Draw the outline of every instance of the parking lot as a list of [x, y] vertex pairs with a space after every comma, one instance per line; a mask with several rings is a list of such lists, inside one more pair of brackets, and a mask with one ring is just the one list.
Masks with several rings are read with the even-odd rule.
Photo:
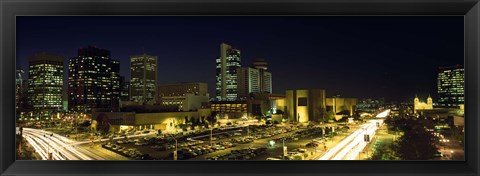
[[[328, 140], [328, 136], [336, 134], [331, 132], [330, 128], [326, 128], [317, 126], [277, 126], [253, 125], [248, 127], [224, 129], [216, 129], [188, 135], [165, 135], [153, 137], [131, 138], [116, 140], [103, 145], [106, 148], [129, 158], [139, 160], [143, 159], [148, 160], [173, 160], [173, 155], [176, 145], [178, 145], [177, 156], [177, 160], [251, 160], [282, 159], [283, 143], [287, 146], [289, 153], [286, 159], [304, 159], [309, 151], [314, 151], [322, 147], [322, 140]], [[316, 145], [307, 147], [306, 144], [311, 143], [315, 140]], [[210, 133], [212, 133], [212, 141], [210, 141]], [[342, 130], [335, 130], [339, 132]]]

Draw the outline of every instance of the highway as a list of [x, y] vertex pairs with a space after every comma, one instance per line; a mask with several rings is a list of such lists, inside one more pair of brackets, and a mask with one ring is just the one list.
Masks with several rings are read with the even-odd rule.
[[383, 122], [382, 118], [386, 117], [390, 112], [390, 110], [385, 110], [377, 115], [375, 120], [369, 120], [368, 123], [361, 125], [361, 127], [345, 138], [332, 148], [328, 150], [325, 154], [321, 156], [318, 160], [355, 160], [358, 156], [361, 151], [365, 148], [368, 143], [363, 140], [365, 140], [365, 136], [367, 133], [370, 137], [370, 141], [375, 136], [375, 132], [378, 128], [377, 123], [381, 125]]
[[23, 135], [29, 143], [41, 157], [44, 160], [49, 160], [49, 152], [52, 156], [51, 160], [107, 160], [111, 158], [106, 155], [102, 155], [98, 153], [93, 150], [89, 150], [83, 147], [77, 146], [76, 145], [80, 144], [67, 138], [54, 133], [36, 129], [28, 128], [23, 128]]

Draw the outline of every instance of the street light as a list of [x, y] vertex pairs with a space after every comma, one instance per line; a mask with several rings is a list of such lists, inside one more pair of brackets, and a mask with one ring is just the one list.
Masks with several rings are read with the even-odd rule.
[[173, 159], [176, 160], [177, 160], [178, 145], [178, 142], [174, 135], [172, 135], [172, 137], [175, 141], [175, 150], [173, 155]]
[[53, 133], [52, 133], [49, 135], [44, 134], [44, 138], [45, 136], [48, 140], [47, 147], [47, 160], [52, 160], [52, 154], [50, 152], [50, 145], [51, 139], [49, 138], [53, 136]]
[[272, 148], [275, 144], [275, 141], [271, 140], [270, 139], [269, 143]]

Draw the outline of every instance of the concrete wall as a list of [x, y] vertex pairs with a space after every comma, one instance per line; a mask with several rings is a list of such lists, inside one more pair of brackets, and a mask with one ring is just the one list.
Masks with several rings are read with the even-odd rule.
[[[297, 121], [302, 123], [310, 121], [314, 121], [321, 120], [322, 116], [322, 108], [325, 109], [325, 90], [319, 89], [309, 89], [307, 90], [287, 90], [286, 92], [285, 101], [286, 109], [285, 111], [290, 120]], [[301, 99], [307, 100], [305, 105], [301, 105], [306, 102], [299, 101]]]
[[355, 111], [355, 107], [357, 104], [358, 100], [355, 98], [326, 98], [326, 106], [331, 107], [334, 109], [334, 113], [342, 112], [340, 111], [344, 110], [344, 108], [350, 112], [350, 116], [352, 116]]

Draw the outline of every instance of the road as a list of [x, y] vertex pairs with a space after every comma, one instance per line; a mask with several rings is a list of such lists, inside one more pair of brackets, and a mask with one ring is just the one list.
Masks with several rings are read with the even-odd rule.
[[[109, 152], [104, 149], [86, 145], [80, 145], [81, 143], [76, 142], [57, 134], [51, 132], [47, 132], [43, 130], [34, 129], [30, 128], [23, 128], [23, 135], [25, 138], [41, 157], [44, 160], [108, 160], [122, 158], [114, 154]], [[51, 152], [51, 158], [48, 157]]]
[[325, 154], [317, 160], [352, 160], [356, 159], [359, 153], [364, 149], [367, 144], [364, 140], [367, 133], [370, 137], [372, 139], [377, 129], [377, 122], [382, 123], [382, 120], [371, 120], [367, 123], [361, 125], [360, 128], [355, 131], [332, 148], [328, 150]]
[[322, 155], [318, 160], [355, 160], [358, 156], [364, 149], [367, 146], [368, 142], [365, 142], [365, 135], [369, 135], [369, 140], [373, 139], [374, 135], [375, 135], [379, 125], [383, 123], [383, 118], [387, 116], [390, 112], [389, 109], [382, 112], [377, 115], [375, 120], [369, 120], [366, 124], [362, 124], [359, 129], [358, 129], [348, 136], [341, 141]]

